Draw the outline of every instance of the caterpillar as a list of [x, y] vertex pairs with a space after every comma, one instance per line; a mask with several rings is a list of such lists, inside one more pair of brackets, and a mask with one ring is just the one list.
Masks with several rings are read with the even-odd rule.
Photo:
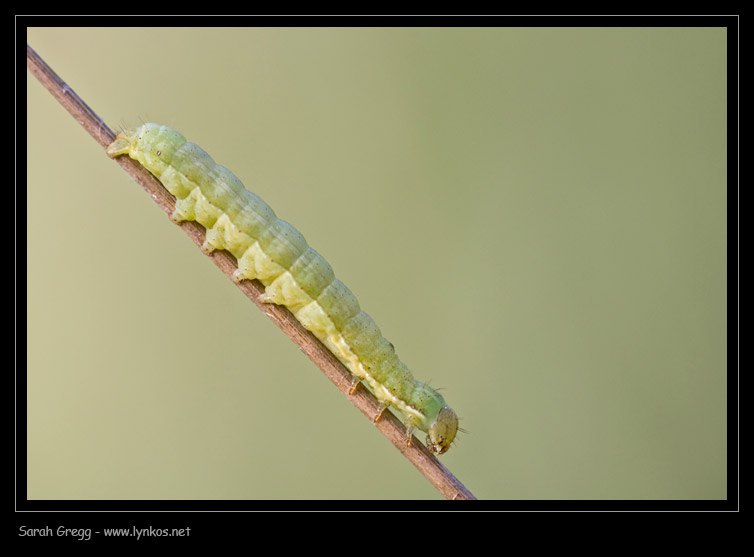
[[427, 447], [433, 454], [443, 454], [449, 449], [459, 428], [457, 415], [434, 388], [415, 379], [407, 367], [399, 360], [391, 343], [384, 338], [372, 318], [361, 309], [355, 296], [335, 275], [326, 260], [308, 245], [302, 234], [286, 221], [280, 219], [264, 201], [246, 188], [232, 172], [217, 163], [201, 148], [167, 126], [148, 123], [119, 133], [106, 151], [111, 158], [126, 155], [137, 161], [156, 177], [176, 199], [175, 209], [171, 217], [174, 222], [195, 221], [206, 228], [206, 239], [202, 248], [207, 253], [217, 250], [227, 250], [236, 258], [238, 267], [233, 276], [236, 281], [257, 279], [265, 286], [262, 301], [286, 306], [303, 326], [317, 337], [352, 373], [352, 394], [360, 382], [364, 382], [377, 398], [379, 405], [375, 423], [389, 406], [403, 414], [408, 446], [415, 428], [427, 433]]

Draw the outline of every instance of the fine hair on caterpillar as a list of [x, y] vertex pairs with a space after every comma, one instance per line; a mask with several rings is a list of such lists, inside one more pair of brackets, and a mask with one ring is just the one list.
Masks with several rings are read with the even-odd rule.
[[111, 157], [126, 155], [137, 161], [153, 174], [176, 199], [175, 209], [171, 217], [175, 222], [196, 221], [206, 228], [206, 238], [202, 248], [206, 252], [225, 249], [236, 258], [238, 267], [232, 277], [237, 281], [256, 279], [266, 287], [261, 301], [286, 306], [298, 321], [324, 344], [352, 374], [351, 394], [362, 381], [372, 392], [380, 403], [375, 422], [389, 406], [398, 410], [405, 420], [407, 445], [411, 442], [412, 430], [418, 429], [427, 433], [427, 449], [436, 454], [446, 453], [459, 431], [457, 416], [436, 389], [415, 379], [406, 366], [399, 360], [391, 343], [385, 339], [371, 317], [361, 309], [356, 298], [346, 286], [336, 278], [331, 267], [323, 257], [308, 245], [302, 234], [286, 221], [279, 219], [271, 208], [259, 197], [245, 188], [240, 180], [226, 168], [217, 164], [205, 151], [170, 128], [152, 123], [145, 124], [121, 131], [106, 150]]

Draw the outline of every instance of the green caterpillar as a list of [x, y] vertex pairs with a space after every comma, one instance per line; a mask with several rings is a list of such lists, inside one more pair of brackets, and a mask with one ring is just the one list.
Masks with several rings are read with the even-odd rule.
[[417, 380], [396, 355], [392, 344], [384, 338], [371, 317], [360, 309], [358, 301], [348, 288], [334, 276], [333, 270], [326, 260], [309, 246], [304, 238], [292, 225], [278, 218], [264, 201], [246, 189], [240, 180], [226, 168], [219, 165], [200, 147], [187, 141], [181, 134], [165, 126], [149, 123], [119, 133], [106, 152], [112, 157], [127, 155], [144, 166], [176, 197], [176, 208], [171, 218], [176, 222], [194, 220], [206, 228], [205, 251], [226, 250], [236, 258], [238, 265], [234, 280], [257, 279], [265, 286], [264, 302], [285, 305], [305, 328], [313, 333], [353, 374], [353, 389], [363, 380], [381, 403], [375, 422], [387, 407], [394, 407], [402, 413], [407, 430], [407, 445], [415, 427], [427, 433], [427, 449], [440, 455], [450, 448], [458, 429], [458, 417], [435, 389]]

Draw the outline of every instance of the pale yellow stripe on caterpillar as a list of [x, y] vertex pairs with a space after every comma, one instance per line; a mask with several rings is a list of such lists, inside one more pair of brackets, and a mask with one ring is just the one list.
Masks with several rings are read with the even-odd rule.
[[[326, 346], [345, 364], [354, 375], [367, 382], [377, 397], [382, 403], [384, 408], [392, 406], [399, 410], [406, 416], [412, 416], [416, 420], [423, 420], [425, 417], [423, 413], [412, 407], [395, 395], [366, 370], [363, 364], [345, 339], [341, 333], [335, 333], [327, 338]], [[375, 417], [375, 421], [379, 418], [379, 414]]]
[[237, 259], [238, 268], [233, 277], [237, 281], [258, 279], [265, 287], [264, 302], [283, 305], [347, 367], [354, 377], [354, 382], [363, 381], [380, 402], [381, 409], [375, 421], [386, 407], [393, 407], [404, 416], [408, 443], [415, 427], [427, 432], [427, 448], [440, 455], [449, 449], [458, 431], [458, 418], [438, 392], [427, 384], [417, 381], [397, 357], [392, 344], [385, 339], [369, 315], [362, 311], [355, 297], [343, 283], [336, 279], [330, 265], [306, 243], [305, 239], [293, 226], [277, 217], [272, 209], [257, 196], [245, 189], [241, 181], [226, 168], [216, 164], [206, 152], [170, 128], [154, 124], [145, 125], [121, 132], [107, 150], [110, 156], [128, 155], [153, 173], [176, 198], [176, 208], [171, 218], [176, 222], [193, 219], [207, 229], [203, 251], [227, 250]]

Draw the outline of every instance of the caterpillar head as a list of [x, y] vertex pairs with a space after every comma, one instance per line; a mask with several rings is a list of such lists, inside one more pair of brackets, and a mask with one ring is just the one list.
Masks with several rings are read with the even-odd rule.
[[427, 447], [430, 451], [439, 455], [445, 453], [450, 447], [455, 437], [458, 430], [458, 419], [454, 411], [446, 405], [441, 408], [434, 421], [430, 424], [426, 443]]

